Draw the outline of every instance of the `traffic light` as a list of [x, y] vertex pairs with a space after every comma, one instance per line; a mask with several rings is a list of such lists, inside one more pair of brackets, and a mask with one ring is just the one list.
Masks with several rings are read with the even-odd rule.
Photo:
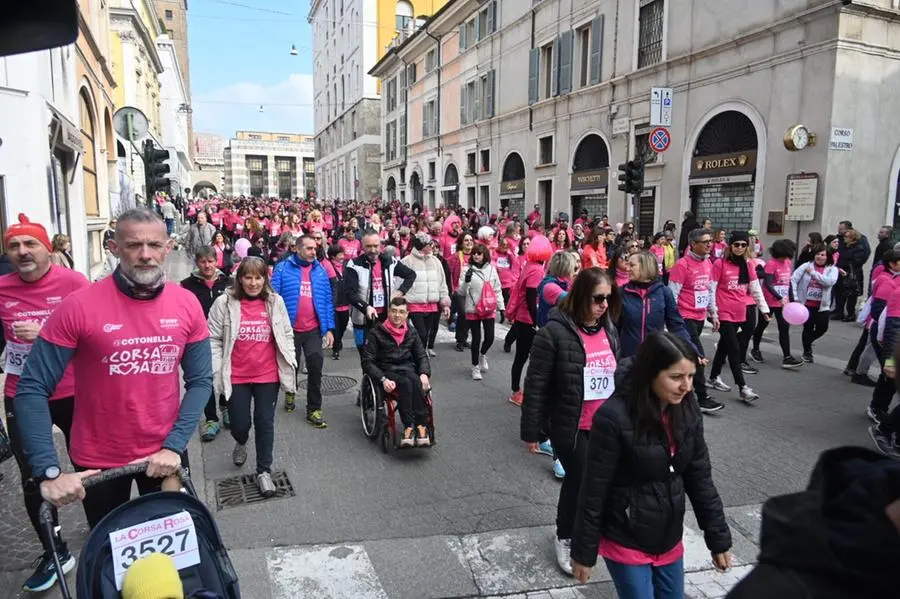
[[170, 155], [168, 150], [156, 149], [151, 140], [144, 141], [143, 158], [145, 169], [146, 191], [148, 197], [152, 197], [157, 191], [169, 191], [172, 180], [163, 176], [171, 171], [170, 166], [164, 162], [170, 159]]
[[620, 172], [618, 189], [626, 193], [638, 194], [643, 190], [644, 178], [644, 165], [642, 160], [633, 160], [626, 163], [620, 164], [618, 168]]

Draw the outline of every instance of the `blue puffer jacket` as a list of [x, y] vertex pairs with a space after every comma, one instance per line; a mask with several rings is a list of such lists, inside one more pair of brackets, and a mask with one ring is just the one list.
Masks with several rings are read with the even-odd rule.
[[[565, 298], [568, 293], [569, 282], [560, 279], [554, 276], [548, 275], [540, 282], [537, 292], [538, 297], [537, 318], [537, 325], [541, 327], [545, 326], [548, 322], [550, 310]], [[552, 283], [561, 288], [563, 292], [557, 299], [557, 304], [551, 305], [545, 298], [543, 292], [545, 286]]]
[[[299, 259], [296, 253], [276, 264], [272, 279], [272, 288], [283, 298], [292, 324], [296, 322], [300, 291], [301, 273]], [[328, 331], [336, 328], [332, 292], [328, 275], [319, 261], [313, 261], [310, 273], [314, 309], [319, 322], [321, 335], [324, 337]]]
[[623, 311], [616, 325], [619, 333], [621, 345], [621, 354], [622, 358], [634, 356], [646, 336], [652, 333], [666, 330], [686, 340], [697, 351], [685, 328], [684, 322], [677, 309], [677, 303], [672, 293], [658, 278], [645, 288], [631, 281], [622, 287]]

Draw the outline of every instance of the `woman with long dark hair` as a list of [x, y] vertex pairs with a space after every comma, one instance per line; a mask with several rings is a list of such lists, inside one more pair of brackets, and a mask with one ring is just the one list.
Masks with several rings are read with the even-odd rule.
[[593, 415], [571, 546], [572, 573], [580, 583], [587, 583], [599, 552], [611, 575], [620, 599], [672, 599], [684, 597], [684, 546], [682, 540], [686, 499], [690, 501], [716, 568], [723, 571], [731, 567], [731, 537], [721, 500], [713, 482], [708, 450], [704, 439], [702, 419], [692, 393], [697, 356], [689, 343], [670, 333], [654, 333], [643, 342], [634, 361], [623, 363], [616, 372], [615, 393]]
[[594, 414], [612, 394], [614, 389], [613, 378], [619, 357], [618, 335], [613, 324], [621, 308], [621, 300], [607, 273], [598, 268], [589, 268], [582, 271], [576, 276], [569, 293], [550, 314], [548, 322], [535, 337], [525, 383], [521, 420], [521, 437], [536, 453], [538, 444], [546, 440], [548, 429], [550, 440], [566, 473], [558, 499], [555, 547], [558, 565], [566, 573], [572, 574], [569, 551], [579, 493], [581, 489], [583, 467], [586, 459], [591, 420]]
[[[794, 269], [792, 259], [796, 249], [794, 242], [788, 239], [778, 239], [770, 246], [769, 251], [771, 258], [761, 269], [757, 268], [757, 275], [761, 277], [763, 293], [770, 310], [777, 322], [780, 346], [783, 354], [782, 369], [794, 369], [802, 366], [804, 362], [794, 357], [791, 353], [789, 329], [790, 325], [783, 319], [782, 310], [790, 301], [791, 277]], [[770, 321], [760, 317], [752, 336], [752, 349], [749, 355], [754, 362], [761, 363], [765, 361], [760, 350], [762, 336]]]

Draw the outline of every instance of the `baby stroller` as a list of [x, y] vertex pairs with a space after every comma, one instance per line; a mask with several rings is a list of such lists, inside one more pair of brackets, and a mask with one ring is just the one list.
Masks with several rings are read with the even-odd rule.
[[[181, 568], [179, 572], [186, 597], [218, 599], [240, 599], [238, 579], [227, 553], [214, 519], [206, 507], [196, 496], [192, 483], [183, 468], [178, 475], [186, 492], [158, 492], [135, 498], [112, 511], [91, 531], [81, 553], [77, 571], [76, 590], [78, 599], [120, 599], [120, 594], [117, 588], [115, 560], [123, 569], [144, 555], [157, 551], [172, 554], [178, 566], [181, 558], [192, 553], [199, 557], [199, 563]], [[146, 462], [108, 470], [84, 480], [84, 488], [113, 479], [143, 473], [147, 467]], [[114, 546], [109, 534], [127, 530], [131, 532], [138, 531], [134, 541], [127, 540]], [[51, 505], [45, 502], [41, 508], [41, 521], [46, 530], [52, 530]], [[59, 563], [54, 559], [63, 599], [72, 599]], [[156, 520], [179, 523], [172, 526], [173, 534], [151, 524]], [[190, 527], [183, 527], [188, 521], [192, 521], [194, 533], [189, 533]], [[132, 538], [126, 533], [121, 539]], [[196, 550], [192, 549], [195, 540]]]

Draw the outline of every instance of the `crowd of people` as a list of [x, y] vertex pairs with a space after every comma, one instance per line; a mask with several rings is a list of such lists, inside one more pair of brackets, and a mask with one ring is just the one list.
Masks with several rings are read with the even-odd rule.
[[[674, 222], [651, 237], [637, 237], [633, 222], [611, 224], [606, 216], [558, 214], [550, 223], [537, 207], [523, 219], [507, 212], [366, 202], [315, 202], [252, 198], [215, 198], [185, 203], [177, 213], [165, 199], [156, 213], [138, 208], [120, 215], [105, 240], [117, 261], [110, 276], [92, 285], [72, 269], [67, 245], [50, 243], [44, 228], [23, 218], [3, 236], [11, 273], [0, 278], [0, 311], [6, 347], [6, 407], [27, 510], [46, 552], [25, 590], [45, 590], [57, 582], [50, 545], [36, 519], [42, 497], [58, 506], [82, 499], [90, 525], [129, 499], [131, 478], [85, 490], [80, 481], [98, 471], [137, 460], [149, 460], [148, 472], [134, 477], [142, 494], [158, 488], [188, 462], [186, 446], [195, 429], [206, 442], [228, 429], [234, 442], [233, 463], [244, 466], [252, 428], [256, 450], [256, 481], [264, 497], [276, 494], [272, 478], [275, 412], [280, 390], [288, 413], [296, 410], [297, 373], [306, 374], [306, 420], [313, 428], [326, 428], [321, 384], [325, 358], [341, 360], [348, 326], [364, 372], [387, 393], [396, 393], [402, 427], [401, 448], [429, 446], [425, 394], [429, 390], [439, 328], [445, 322], [457, 352], [469, 352], [473, 382], [493, 373], [489, 357], [499, 323], [510, 323], [501, 351], [515, 352], [509, 375], [510, 403], [521, 407], [521, 438], [532, 452], [553, 456], [553, 473], [561, 479], [555, 548], [559, 568], [585, 582], [598, 555], [604, 558], [621, 598], [676, 597], [683, 586], [682, 523], [687, 497], [692, 503], [717, 569], [730, 568], [731, 538], [711, 475], [701, 416], [725, 409], [709, 392], [731, 393], [748, 405], [760, 399], [746, 378], [760, 373], [762, 337], [772, 317], [777, 323], [782, 368], [794, 370], [814, 361], [814, 347], [833, 319], [858, 320], [866, 326], [844, 372], [856, 383], [872, 387], [872, 436], [881, 451], [900, 458], [900, 410], [888, 411], [893, 394], [893, 354], [900, 323], [900, 247], [893, 248], [890, 227], [881, 228], [876, 249], [845, 220], [835, 236], [812, 233], [803, 249], [782, 238], [766, 249], [756, 231], [722, 230], [687, 213], [677, 242]], [[176, 241], [192, 258], [197, 269], [179, 285], [165, 282], [164, 264]], [[795, 303], [806, 308], [801, 358], [792, 355], [789, 319]], [[62, 429], [76, 473], [61, 473], [51, 434], [52, 424]], [[55, 545], [65, 572], [75, 565], [57, 527]], [[707, 323], [719, 337], [710, 359], [701, 340]], [[870, 297], [857, 316], [870, 254]], [[876, 383], [866, 373], [876, 358], [884, 368]], [[185, 396], [180, 394], [179, 367], [184, 372]], [[721, 377], [727, 360], [733, 383]]]

